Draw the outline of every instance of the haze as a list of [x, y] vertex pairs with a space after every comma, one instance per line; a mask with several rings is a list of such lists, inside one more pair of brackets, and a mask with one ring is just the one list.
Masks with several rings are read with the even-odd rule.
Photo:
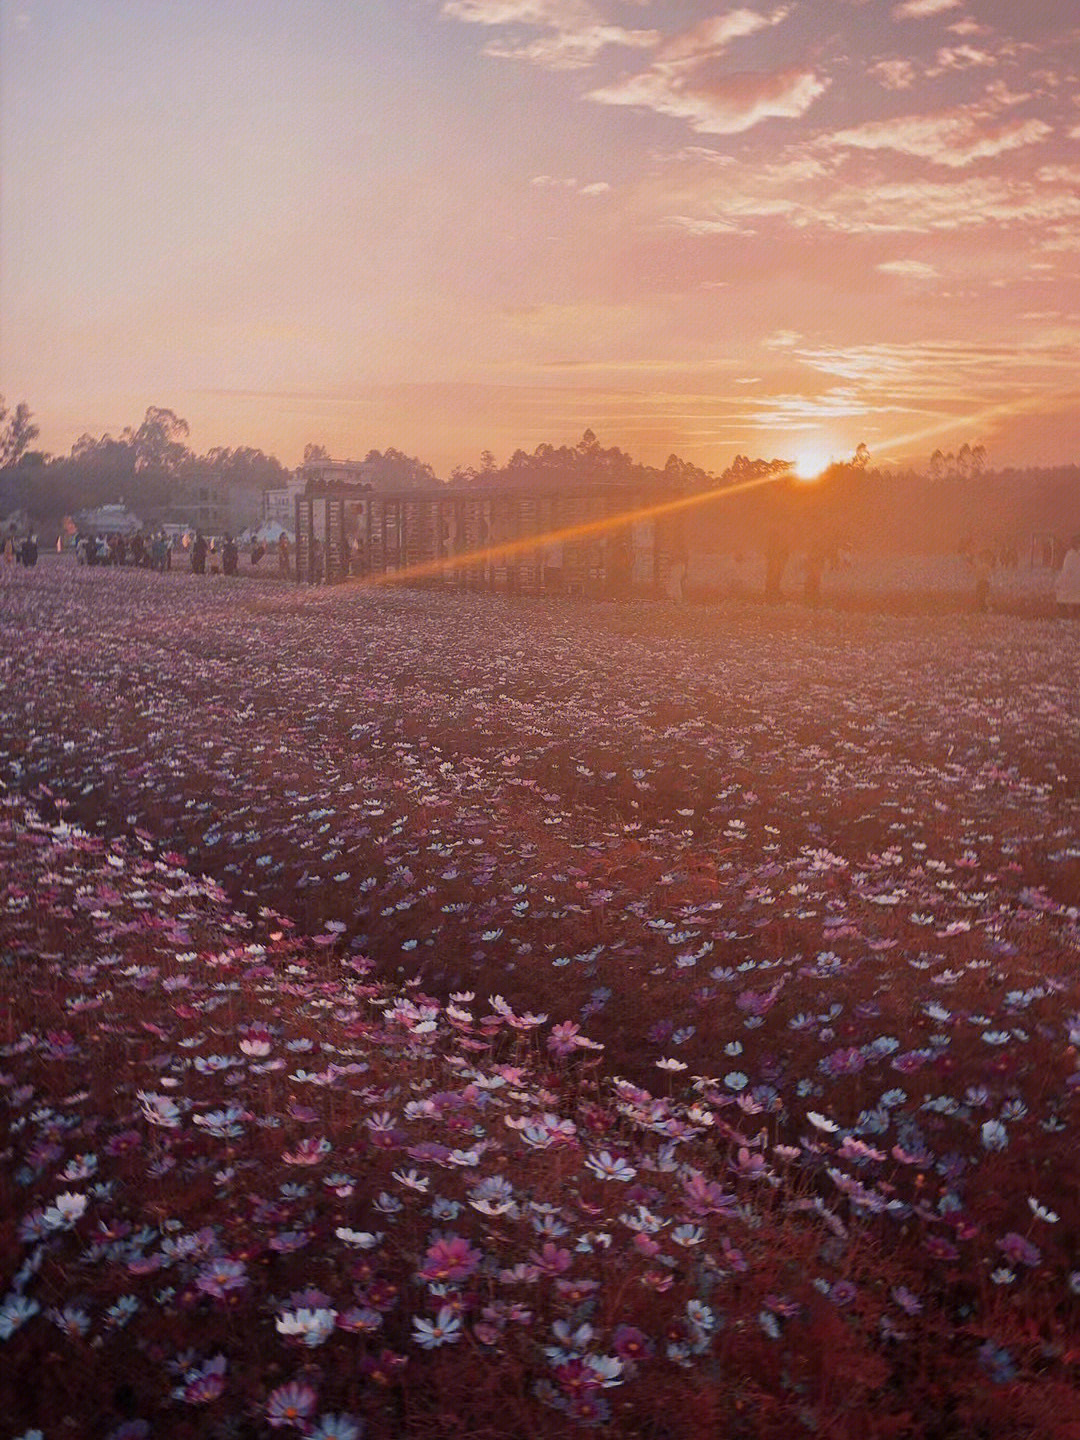
[[191, 421], [193, 446], [255, 444], [294, 464], [310, 440], [343, 457], [393, 445], [447, 470], [480, 454], [576, 440], [585, 426], [654, 464], [671, 452], [718, 470], [735, 454], [846, 456], [865, 440], [877, 462], [923, 460], [933, 448], [983, 442], [994, 465], [1075, 462], [1080, 324], [1080, 35], [1074, 0], [805, 0], [726, 7], [687, 0], [218, 0], [212, 7], [173, 0], [21, 0], [2, 4], [2, 159], [0, 389], [33, 408], [44, 449], [65, 452], [80, 433], [136, 425], [148, 404], [169, 405]]

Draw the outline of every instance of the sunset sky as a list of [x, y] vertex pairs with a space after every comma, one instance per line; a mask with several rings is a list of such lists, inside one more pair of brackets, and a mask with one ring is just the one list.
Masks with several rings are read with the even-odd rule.
[[585, 428], [655, 464], [673, 452], [718, 471], [735, 455], [848, 457], [861, 440], [881, 463], [981, 441], [993, 465], [1080, 462], [1080, 9], [1075, 0], [786, 0], [733, 6], [686, 0], [6, 0], [0, 6], [2, 113], [0, 224], [0, 391], [36, 412], [45, 449], [65, 453], [78, 435], [137, 424], [148, 404], [168, 405], [190, 421], [192, 446], [254, 444], [295, 464], [308, 440], [343, 458], [394, 445], [433, 463], [439, 475], [480, 455], [575, 441]]

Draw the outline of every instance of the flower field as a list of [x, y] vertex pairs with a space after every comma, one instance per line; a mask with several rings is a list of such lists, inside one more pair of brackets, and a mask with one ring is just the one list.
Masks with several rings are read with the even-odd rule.
[[562, 1436], [589, 1430], [621, 1437], [1080, 1437], [1080, 1065], [1080, 648], [1076, 626], [1013, 616], [886, 615], [732, 603], [684, 610], [349, 588], [323, 592], [54, 565], [8, 577], [0, 591], [0, 1159], [0, 1436]]

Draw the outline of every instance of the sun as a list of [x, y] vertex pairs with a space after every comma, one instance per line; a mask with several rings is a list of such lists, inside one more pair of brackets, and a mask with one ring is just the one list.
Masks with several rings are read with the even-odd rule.
[[799, 451], [794, 462], [794, 473], [797, 478], [803, 481], [817, 480], [828, 467], [832, 459], [831, 454], [821, 446], [809, 446]]

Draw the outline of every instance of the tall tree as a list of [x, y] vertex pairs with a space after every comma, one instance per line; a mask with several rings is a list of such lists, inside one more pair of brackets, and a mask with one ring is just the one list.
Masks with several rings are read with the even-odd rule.
[[39, 427], [33, 423], [30, 409], [25, 402], [20, 402], [13, 413], [9, 413], [2, 395], [0, 397], [0, 469], [16, 465], [39, 434]]

